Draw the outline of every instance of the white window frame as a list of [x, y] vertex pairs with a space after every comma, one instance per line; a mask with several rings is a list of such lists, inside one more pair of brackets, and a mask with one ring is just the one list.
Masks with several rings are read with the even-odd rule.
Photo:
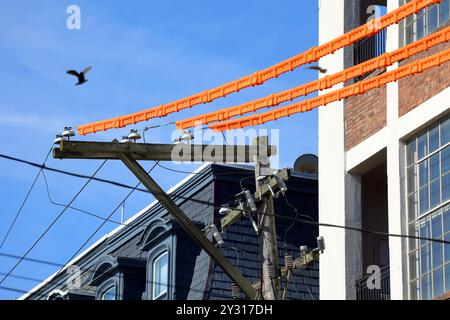
[[117, 287], [115, 283], [113, 283], [113, 284], [109, 286], [101, 293], [100, 300], [103, 301], [108, 301], [110, 300], [105, 300], [104, 298], [107, 293], [113, 289], [115, 290], [114, 299], [115, 302], [117, 299]]
[[[401, 46], [407, 45], [431, 34], [444, 25], [440, 19], [441, 13], [441, 8], [439, 4], [435, 4], [423, 9], [422, 13], [417, 13], [402, 21], [400, 30], [402, 42], [401, 40]], [[429, 20], [429, 12], [437, 6], [437, 10], [436, 25], [437, 25], [436, 29], [430, 32], [428, 18]], [[424, 21], [423, 20], [424, 26], [424, 33], [422, 37], [418, 38], [417, 35], [418, 31], [417, 30], [417, 21], [423, 17]], [[407, 28], [412, 24], [412, 41], [408, 42], [407, 39]], [[402, 0], [401, 5], [409, 2], [412, 0]], [[449, 18], [445, 22], [449, 21]]]
[[[419, 183], [420, 176], [419, 169], [419, 164], [445, 149], [450, 146], [450, 142], [445, 143], [447, 144], [441, 146], [432, 152], [419, 159], [415, 159], [411, 162], [416, 168], [417, 172], [414, 182], [415, 191], [417, 194], [417, 207], [414, 209], [417, 210], [416, 215], [412, 221], [409, 220], [409, 211], [408, 204], [406, 204], [406, 216], [408, 235], [410, 231], [409, 226], [431, 218], [427, 217], [442, 209], [441, 215], [445, 214], [443, 210], [450, 202], [450, 200], [446, 200], [433, 208], [429, 208], [426, 212], [420, 214]], [[412, 299], [411, 284], [412, 282], [421, 281], [421, 278], [429, 275], [431, 284], [431, 296], [433, 296], [433, 281], [432, 275], [435, 270], [433, 266], [427, 273], [421, 274], [420, 273], [415, 275], [414, 279], [410, 279], [410, 269], [411, 267], [409, 257], [410, 253], [418, 252], [421, 246], [420, 243], [415, 245], [413, 250], [411, 251], [410, 242], [407, 242], [407, 257], [406, 261], [408, 273], [407, 279], [408, 287], [408, 297]], [[408, 143], [404, 143], [405, 156], [404, 161], [406, 178], [405, 179], [405, 198], [408, 202], [409, 191], [408, 193], [407, 168], [412, 165], [408, 162], [406, 154], [407, 154]], [[439, 126], [439, 139], [441, 139], [441, 127], [444, 122], [448, 120], [446, 115], [436, 122]], [[445, 290], [445, 268], [450, 263], [445, 263], [445, 256], [442, 266], [444, 275], [443, 284]], [[423, 133], [414, 134], [414, 141]], [[434, 125], [430, 125], [428, 128], [422, 131], [430, 132], [429, 131]], [[443, 240], [449, 233], [444, 231], [442, 235]], [[429, 144], [429, 136], [427, 133], [427, 144]], [[442, 194], [442, 183], [441, 181], [440, 191]], [[417, 296], [416, 299], [421, 300], [421, 296]], [[416, 150], [418, 153], [418, 146], [416, 145]], [[445, 249], [443, 248], [443, 254], [445, 254]], [[417, 293], [421, 293], [421, 289]]]
[[[163, 297], [168, 294], [169, 278], [169, 251], [165, 250], [156, 257], [152, 262], [152, 300], [157, 300]], [[166, 287], [165, 291], [164, 291], [157, 296], [155, 291], [157, 286], [155, 284], [157, 283], [156, 276], [156, 267], [157, 263], [165, 256], [167, 256], [167, 262]]]

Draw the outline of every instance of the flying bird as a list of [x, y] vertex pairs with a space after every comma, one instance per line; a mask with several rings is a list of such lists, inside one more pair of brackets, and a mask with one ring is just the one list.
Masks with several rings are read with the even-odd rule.
[[74, 84], [77, 86], [81, 85], [87, 82], [86, 75], [92, 68], [93, 67], [86, 67], [82, 72], [78, 72], [74, 70], [69, 70], [68, 69], [67, 74], [75, 76], [78, 78], [78, 83]]
[[323, 74], [327, 72], [327, 69], [322, 68], [319, 66], [311, 66], [306, 68], [309, 68], [307, 69], [315, 70]]

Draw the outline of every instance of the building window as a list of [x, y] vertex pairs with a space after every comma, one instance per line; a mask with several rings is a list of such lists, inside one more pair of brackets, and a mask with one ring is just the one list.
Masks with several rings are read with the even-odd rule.
[[152, 293], [152, 299], [154, 300], [163, 298], [167, 295], [169, 270], [168, 269], [168, 251], [165, 251], [156, 258], [154, 259], [153, 263], [152, 276], [153, 274], [152, 281], [153, 288]]
[[[450, 116], [431, 127], [421, 134], [410, 140], [406, 147], [406, 180], [408, 223], [408, 230], [409, 234], [426, 238], [444, 239], [450, 242]], [[408, 245], [409, 261], [409, 275], [411, 299], [430, 299], [450, 290], [450, 247], [440, 243], [421, 240], [411, 240]]]
[[[380, 56], [386, 52], [386, 29], [379, 30], [379, 32], [372, 36], [356, 42], [353, 45], [353, 64], [357, 65], [374, 58]], [[386, 6], [374, 6], [375, 8], [376, 16], [373, 18], [379, 18], [385, 14], [386, 14], [387, 10]], [[356, 81], [359, 81], [365, 78], [373, 72], [369, 72], [369, 73], [355, 78]]]
[[[440, 4], [431, 5], [418, 13], [407, 17], [406, 19], [402, 20], [400, 24], [401, 36], [401, 45], [403, 46], [418, 40], [434, 32], [438, 28], [446, 24], [449, 19], [449, 12], [450, 0], [442, 0]], [[409, 2], [412, 0], [401, 0], [401, 6]]]
[[101, 294], [101, 300], [116, 300], [116, 286], [114, 285], [109, 287]]

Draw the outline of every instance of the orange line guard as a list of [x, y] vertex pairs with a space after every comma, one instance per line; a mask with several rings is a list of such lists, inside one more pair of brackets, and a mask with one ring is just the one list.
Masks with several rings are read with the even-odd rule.
[[212, 124], [208, 127], [217, 132], [259, 125], [264, 123], [293, 115], [293, 114], [306, 112], [318, 107], [347, 98], [351, 96], [362, 94], [370, 90], [384, 86], [388, 83], [397, 81], [399, 79], [422, 72], [426, 70], [443, 64], [450, 61], [450, 49], [446, 50], [423, 59], [415, 61], [404, 66], [370, 79], [364, 80], [353, 85], [319, 96], [315, 98], [275, 109], [270, 111], [250, 116], [222, 122]]
[[212, 102], [214, 100], [226, 96], [231, 93], [236, 92], [248, 87], [259, 85], [270, 79], [278, 77], [280, 75], [293, 70], [303, 65], [317, 61], [321, 58], [355, 42], [375, 34], [381, 30], [433, 4], [440, 3], [441, 0], [413, 0], [393, 11], [377, 19], [374, 19], [367, 23], [335, 39], [317, 47], [313, 47], [302, 53], [268, 68], [257, 72], [213, 89], [207, 90], [189, 97], [181, 99], [171, 103], [165, 104], [142, 111], [123, 116], [101, 121], [78, 126], [77, 130], [79, 134], [84, 135], [114, 128], [121, 128], [129, 125], [159, 117], [163, 117], [175, 112], [192, 107], [199, 104]]

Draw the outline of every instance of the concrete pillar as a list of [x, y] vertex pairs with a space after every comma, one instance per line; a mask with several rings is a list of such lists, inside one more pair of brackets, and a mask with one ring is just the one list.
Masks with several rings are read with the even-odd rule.
[[[399, 140], [399, 127], [398, 123], [399, 119], [398, 106], [398, 82], [387, 84], [387, 128], [388, 132], [387, 137], [387, 163], [388, 185], [388, 227], [390, 233], [402, 234], [406, 234], [404, 209], [402, 207], [401, 171], [402, 169], [400, 155], [402, 151], [402, 145]], [[403, 251], [405, 240], [400, 238], [389, 237], [390, 263], [391, 300], [399, 300], [407, 298], [407, 294], [404, 268], [406, 265], [405, 256]], [[386, 49], [389, 53], [399, 48], [399, 27], [397, 23], [388, 28], [387, 33], [387, 42]], [[388, 1], [388, 12], [398, 8], [398, 1]], [[398, 67], [398, 62], [393, 66], [388, 68], [389, 71]]]
[[[343, 102], [335, 102], [324, 108], [319, 108], [319, 126], [318, 130], [319, 146], [319, 221], [329, 223], [341, 225], [345, 225], [345, 193], [344, 189], [345, 179], [344, 115]], [[320, 227], [320, 234], [325, 237], [327, 248], [320, 261], [320, 298], [325, 300], [332, 299], [346, 299], [345, 249], [345, 232], [331, 228]], [[319, 44], [324, 43], [337, 37], [344, 33], [344, 0], [319, 0]], [[328, 70], [328, 75], [343, 70], [344, 58], [343, 49], [321, 59], [320, 65]]]
[[[346, 299], [355, 300], [356, 296], [355, 284], [356, 280], [360, 279], [363, 274], [362, 265], [362, 234], [359, 232], [349, 230], [345, 230], [345, 263], [346, 285]], [[361, 175], [346, 174], [345, 193], [345, 225], [350, 227], [361, 228], [362, 226], [361, 183]]]

